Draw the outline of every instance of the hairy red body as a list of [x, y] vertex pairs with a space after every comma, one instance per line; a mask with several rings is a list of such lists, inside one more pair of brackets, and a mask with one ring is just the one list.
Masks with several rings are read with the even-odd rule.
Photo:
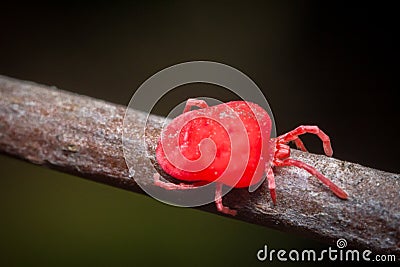
[[[235, 216], [236, 211], [222, 205], [221, 189], [223, 185], [240, 188], [247, 187], [257, 184], [263, 179], [266, 173], [272, 200], [276, 204], [275, 181], [273, 171], [273, 166], [294, 166], [304, 169], [330, 188], [335, 195], [342, 199], [347, 199], [348, 195], [331, 181], [312, 167], [300, 161], [290, 158], [290, 147], [286, 144], [292, 140], [299, 149], [307, 151], [304, 145], [298, 136], [307, 133], [315, 134], [322, 140], [325, 154], [331, 156], [333, 152], [331, 146], [329, 137], [316, 126], [300, 126], [293, 130], [276, 138], [270, 138], [271, 126], [271, 120], [267, 112], [256, 104], [244, 101], [234, 101], [210, 107], [203, 100], [189, 99], [182, 115], [178, 116], [164, 129], [156, 150], [156, 158], [162, 169], [170, 175], [184, 182], [190, 182], [195, 184], [174, 184], [161, 181], [159, 175], [155, 174], [155, 183], [168, 190], [194, 188], [196, 184], [217, 182], [215, 200], [219, 211]], [[190, 111], [192, 106], [200, 107], [201, 109]]]

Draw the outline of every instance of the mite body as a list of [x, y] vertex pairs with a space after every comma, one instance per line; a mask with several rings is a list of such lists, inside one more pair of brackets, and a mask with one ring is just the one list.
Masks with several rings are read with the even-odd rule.
[[[267, 175], [269, 189], [273, 203], [276, 204], [275, 181], [273, 171], [273, 166], [295, 166], [304, 169], [317, 178], [331, 189], [334, 194], [340, 198], [347, 199], [347, 194], [327, 178], [312, 167], [300, 161], [290, 158], [290, 149], [287, 144], [292, 140], [299, 149], [307, 151], [304, 145], [298, 136], [307, 133], [316, 134], [323, 142], [324, 151], [329, 156], [333, 155], [329, 137], [316, 126], [300, 126], [293, 130], [276, 138], [270, 138], [271, 126], [271, 120], [267, 112], [256, 104], [244, 101], [234, 101], [210, 107], [203, 100], [189, 99], [186, 104], [183, 114], [177, 117], [163, 129], [156, 151], [156, 160], [165, 172], [177, 179], [187, 183], [177, 184], [161, 181], [159, 174], [155, 174], [155, 184], [169, 190], [182, 189], [189, 189], [207, 183], [216, 182], [215, 202], [218, 210], [227, 214], [235, 215], [236, 211], [223, 206], [221, 194], [223, 184], [232, 187], [241, 188], [256, 185]], [[196, 110], [190, 111], [193, 106], [201, 108]]]

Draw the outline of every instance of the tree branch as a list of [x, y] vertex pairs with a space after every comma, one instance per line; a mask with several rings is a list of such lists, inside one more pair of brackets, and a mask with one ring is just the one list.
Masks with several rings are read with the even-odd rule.
[[[272, 206], [266, 182], [254, 193], [250, 193], [245, 189], [234, 189], [223, 198], [224, 204], [238, 210], [238, 215], [232, 218], [289, 232], [293, 232], [312, 237], [332, 244], [339, 238], [346, 238], [350, 247], [371, 250], [375, 253], [400, 254], [400, 176], [328, 157], [292, 150], [292, 156], [314, 166], [320, 171], [348, 192], [350, 197], [346, 202], [336, 197], [316, 179], [309, 176], [305, 171], [292, 167], [276, 168], [275, 173], [276, 177], [278, 202], [276, 206]], [[27, 161], [139, 193], [144, 193], [130, 176], [123, 157], [121, 137], [123, 119], [126, 107], [36, 84], [0, 76], [0, 151]], [[164, 118], [151, 115], [148, 120], [150, 139], [150, 153], [154, 163], [154, 150]], [[145, 183], [153, 184], [153, 168], [149, 166], [141, 167], [134, 170]], [[219, 214], [213, 203], [199, 208], [206, 211]], [[137, 111], [137, 125], [143, 124], [147, 114]], [[136, 161], [140, 164], [149, 164], [143, 157], [144, 153], [138, 153]], [[132, 131], [141, 132], [137, 127], [134, 123]]]

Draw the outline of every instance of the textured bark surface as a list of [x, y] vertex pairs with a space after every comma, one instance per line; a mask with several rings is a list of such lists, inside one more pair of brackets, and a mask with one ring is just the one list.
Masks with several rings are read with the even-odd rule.
[[[130, 122], [130, 136], [136, 136], [136, 140], [129, 142], [136, 154], [131, 156], [137, 164], [134, 169], [128, 170], [124, 158], [122, 147], [123, 120], [126, 107], [48, 87], [41, 85], [0, 76], [0, 152], [20, 158], [31, 162], [135, 192], [144, 193], [132, 177], [132, 172], [145, 184], [152, 185], [154, 169], [145, 154], [154, 162], [154, 150], [164, 118], [152, 115], [148, 117], [140, 111], [133, 111], [134, 116]], [[278, 203], [273, 207], [266, 182], [252, 194], [245, 189], [234, 189], [223, 198], [224, 204], [238, 210], [238, 215], [234, 218], [252, 223], [309, 236], [321, 241], [333, 244], [340, 238], [346, 238], [349, 248], [369, 249], [376, 253], [395, 254], [400, 257], [400, 175], [381, 171], [324, 156], [292, 150], [292, 157], [314, 166], [346, 191], [350, 196], [347, 201], [340, 200], [316, 179], [304, 171], [293, 167], [276, 168], [275, 172], [276, 178]], [[149, 150], [147, 154], [137, 141], [143, 137], [141, 127], [147, 120]], [[198, 209], [219, 214], [212, 203]]]

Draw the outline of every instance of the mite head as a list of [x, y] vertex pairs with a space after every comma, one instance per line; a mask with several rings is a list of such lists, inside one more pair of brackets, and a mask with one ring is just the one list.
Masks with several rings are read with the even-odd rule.
[[283, 160], [287, 158], [289, 158], [290, 154], [290, 148], [289, 146], [278, 139], [274, 143], [274, 159]]

